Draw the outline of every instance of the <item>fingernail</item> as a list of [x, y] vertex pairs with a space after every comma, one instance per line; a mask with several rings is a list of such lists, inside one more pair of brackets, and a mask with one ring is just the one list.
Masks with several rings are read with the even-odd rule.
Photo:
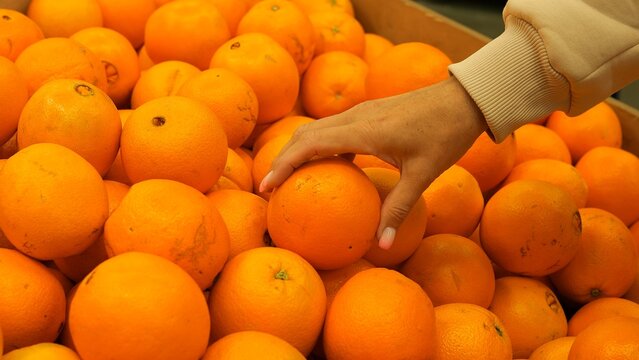
[[259, 187], [259, 191], [260, 193], [265, 191], [268, 188], [270, 179], [272, 177], [273, 171], [270, 171], [263, 179], [260, 184]]
[[391, 227], [386, 227], [383, 231], [378, 243], [378, 246], [383, 249], [388, 250], [392, 245], [394, 241], [396, 233], [395, 229]]

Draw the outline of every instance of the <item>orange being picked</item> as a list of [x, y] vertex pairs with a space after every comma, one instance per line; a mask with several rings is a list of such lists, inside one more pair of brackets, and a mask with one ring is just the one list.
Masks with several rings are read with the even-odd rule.
[[239, 23], [246, 13], [249, 8], [248, 4], [243, 0], [207, 0], [214, 4], [224, 18], [228, 27], [231, 36], [235, 36], [237, 32], [237, 28]]
[[364, 56], [365, 44], [365, 32], [360, 22], [354, 16], [341, 12], [332, 12], [314, 12], [309, 15], [310, 20], [315, 30], [315, 56], [332, 51], [344, 51], [352, 53], [359, 57]]
[[14, 246], [24, 253], [34, 258], [47, 260], [79, 254], [91, 245], [100, 235], [108, 214], [108, 200], [103, 180], [93, 166], [76, 153], [61, 145], [49, 143], [40, 143], [24, 148], [7, 160], [0, 174], [0, 227]]
[[635, 318], [619, 316], [600, 320], [594, 323], [579, 334], [575, 339], [569, 353], [568, 360], [594, 360], [613, 359], [626, 360], [637, 359], [639, 356], [639, 318]]
[[98, 0], [30, 0], [27, 12], [27, 16], [33, 20], [39, 26], [46, 38], [57, 37], [68, 37], [80, 30], [91, 27], [101, 27], [103, 24], [102, 12]]
[[474, 176], [478, 183], [483, 193], [485, 193], [497, 187], [508, 175], [514, 166], [516, 157], [516, 141], [514, 136], [508, 136], [499, 144], [495, 143], [485, 131], [477, 138], [473, 144], [457, 162], [458, 165], [464, 168]]
[[83, 81], [71, 79], [58, 79], [49, 81], [39, 88], [29, 99], [23, 109], [18, 126], [17, 133], [18, 145], [20, 150], [33, 144], [46, 142], [60, 144], [74, 151], [88, 161], [102, 175], [106, 174], [117, 155], [122, 128], [119, 114], [115, 105], [106, 93], [95, 86]]
[[593, 323], [602, 319], [617, 316], [625, 316], [639, 318], [639, 303], [634, 302], [626, 299], [614, 297], [602, 297], [594, 300], [580, 307], [568, 321], [568, 336], [576, 336]]
[[161, 97], [175, 95], [184, 83], [193, 76], [201, 72], [198, 68], [186, 62], [174, 60], [168, 60], [153, 65], [147, 70], [142, 72], [138, 80], [133, 89], [131, 97], [131, 107], [134, 109], [151, 100]]
[[44, 359], [67, 360], [81, 360], [75, 352], [67, 347], [51, 342], [44, 342], [14, 350], [2, 356], [2, 360], [40, 360]]
[[371, 64], [372, 62], [386, 51], [392, 48], [394, 45], [390, 40], [378, 34], [372, 33], [365, 33], [365, 49], [362, 58], [367, 64]]
[[297, 349], [287, 342], [278, 337], [262, 331], [252, 331], [249, 330], [232, 333], [222, 338], [211, 344], [202, 358], [202, 360], [243, 359], [256, 359], [263, 358], [267, 353], [269, 358], [291, 360], [304, 360], [306, 359]]
[[19, 118], [23, 108], [28, 99], [28, 92], [27, 83], [13, 62], [1, 56], [0, 57], [0, 119], [3, 119], [0, 123], [0, 143], [4, 143], [11, 138], [17, 128]]
[[327, 299], [327, 309], [329, 308], [336, 294], [346, 282], [356, 274], [362, 271], [376, 267], [365, 259], [361, 258], [355, 262], [339, 269], [329, 270], [319, 270], [318, 273], [325, 287]]
[[527, 360], [566, 360], [576, 337], [572, 336], [566, 336], [564, 337], [557, 338], [546, 343], [537, 348], [530, 356]]
[[213, 111], [222, 124], [227, 137], [229, 148], [235, 148], [241, 146], [254, 129], [259, 111], [258, 100], [251, 86], [238, 75], [228, 69], [220, 68], [212, 68], [194, 75], [184, 82], [176, 94], [203, 102]]
[[326, 310], [326, 296], [324, 287], [319, 276], [312, 266], [300, 256], [285, 249], [270, 247], [259, 247], [242, 252], [228, 261], [211, 290], [209, 306], [211, 313], [212, 335], [213, 342], [235, 332], [249, 330], [263, 331], [279, 337], [292, 345], [305, 355], [310, 353], [320, 333]]
[[29, 45], [44, 38], [42, 31], [38, 25], [31, 19], [22, 13], [11, 9], [0, 9], [0, 40], [0, 56], [6, 57], [8, 60], [15, 61], [19, 54]]
[[379, 222], [381, 201], [376, 187], [363, 171], [348, 161], [340, 158], [328, 158], [305, 163], [289, 176], [280, 186], [273, 190], [269, 200], [267, 220], [269, 234], [276, 246], [296, 252], [318, 269], [325, 270], [335, 269], [351, 264], [366, 254], [373, 244]]
[[68, 324], [71, 337], [76, 350], [82, 359], [92, 359], [99, 360], [114, 359], [199, 360], [207, 348], [210, 331], [209, 313], [204, 295], [193, 279], [177, 265], [159, 256], [137, 252], [130, 252], [105, 260], [78, 285], [69, 307]]
[[228, 150], [226, 136], [221, 123], [210, 109], [199, 101], [179, 96], [167, 96], [152, 100], [135, 109], [126, 122], [122, 131], [120, 150], [125, 172], [133, 183], [149, 179], [169, 179], [185, 183], [202, 192], [209, 190], [217, 181], [222, 174], [226, 161]]
[[292, 0], [309, 15], [314, 13], [325, 12], [342, 12], [354, 17], [354, 12], [353, 5], [351, 0]]
[[144, 44], [144, 31], [146, 22], [152, 13], [155, 11], [156, 7], [154, 0], [138, 0], [134, 1], [122, 0], [98, 0], [102, 15], [104, 27], [114, 30], [123, 35], [136, 50]]
[[257, 153], [266, 142], [280, 135], [287, 134], [291, 136], [299, 126], [315, 121], [316, 120], [308, 116], [295, 115], [291, 116], [287, 116], [272, 123], [268, 124], [267, 128], [258, 135], [255, 140], [252, 147], [253, 152]]
[[543, 126], [535, 124], [526, 124], [513, 132], [517, 142], [517, 147], [515, 165], [516, 165], [528, 160], [543, 158], [544, 159], [555, 159], [572, 165], [571, 155], [567, 145], [557, 133]]
[[345, 51], [329, 51], [314, 58], [302, 80], [300, 94], [304, 109], [311, 117], [321, 118], [340, 113], [366, 100], [366, 87], [365, 83], [368, 66], [360, 57]]
[[293, 108], [299, 93], [299, 75], [296, 64], [292, 56], [281, 45], [268, 35], [261, 33], [248, 33], [234, 37], [219, 47], [213, 56], [210, 63], [211, 68], [222, 67], [234, 72], [244, 79], [254, 91], [258, 100], [259, 110], [257, 124], [269, 123], [281, 118], [290, 112]]

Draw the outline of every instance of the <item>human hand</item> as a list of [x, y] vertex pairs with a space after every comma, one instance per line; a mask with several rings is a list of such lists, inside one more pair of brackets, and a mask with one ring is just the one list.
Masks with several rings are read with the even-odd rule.
[[397, 229], [419, 197], [432, 181], [459, 159], [487, 127], [482, 113], [458, 81], [454, 77], [433, 85], [396, 96], [364, 102], [342, 113], [302, 125], [272, 163], [271, 172], [265, 176], [260, 185], [260, 193], [280, 185], [297, 168], [312, 158], [352, 153], [374, 155], [398, 168], [401, 174], [400, 180], [383, 202], [377, 235], [380, 247], [388, 249], [392, 244]]

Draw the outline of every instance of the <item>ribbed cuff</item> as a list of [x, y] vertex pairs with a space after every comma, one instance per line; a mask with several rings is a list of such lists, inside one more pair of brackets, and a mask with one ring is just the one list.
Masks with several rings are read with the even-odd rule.
[[570, 86], [567, 80], [551, 67], [543, 41], [536, 29], [522, 19], [509, 16], [506, 20], [506, 31], [471, 56], [461, 62], [449, 66], [449, 70], [460, 82], [476, 103], [484, 115], [492, 137], [498, 143], [522, 125], [544, 117], [556, 110], [568, 110], [570, 102]]

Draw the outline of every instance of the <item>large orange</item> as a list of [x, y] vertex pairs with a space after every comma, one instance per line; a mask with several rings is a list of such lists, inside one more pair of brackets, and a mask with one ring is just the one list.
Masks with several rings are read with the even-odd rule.
[[485, 131], [475, 141], [462, 157], [457, 161], [457, 165], [461, 166], [470, 172], [477, 180], [482, 191], [485, 193], [497, 187], [508, 175], [514, 166], [516, 155], [516, 142], [514, 136], [508, 136], [499, 144], [495, 143]]
[[341, 268], [332, 270], [320, 270], [318, 272], [324, 284], [327, 297], [327, 308], [329, 308], [336, 294], [347, 281], [356, 274], [367, 269], [376, 267], [368, 261], [362, 258], [353, 263]]
[[79, 284], [69, 307], [68, 324], [75, 348], [83, 360], [99, 360], [114, 359], [197, 360], [203, 355], [208, 344], [210, 330], [209, 315], [205, 298], [195, 281], [178, 266], [167, 260], [155, 255], [137, 252], [129, 252], [109, 259], [102, 263]]
[[281, 119], [267, 125], [267, 128], [258, 135], [255, 140], [252, 147], [253, 152], [257, 154], [264, 144], [270, 140], [280, 135], [286, 134], [290, 137], [299, 126], [315, 121], [315, 119], [306, 116], [296, 115], [292, 116], [287, 116]]
[[28, 17], [38, 24], [44, 34], [47, 38], [54, 37], [68, 37], [79, 30], [90, 27], [99, 27], [103, 25], [103, 21], [102, 14], [98, 0], [30, 0], [27, 12]]
[[252, 88], [255, 92], [259, 103], [258, 124], [272, 122], [284, 116], [292, 110], [299, 92], [299, 75], [296, 64], [292, 56], [278, 43], [266, 34], [260, 33], [249, 33], [234, 37], [219, 47], [213, 56], [210, 63], [210, 68], [219, 67], [226, 68], [240, 75]]
[[314, 13], [323, 12], [342, 12], [352, 16], [354, 15], [354, 11], [353, 6], [351, 0], [292, 0], [309, 15]]
[[572, 336], [576, 336], [593, 323], [599, 320], [610, 317], [619, 316], [625, 316], [639, 318], [639, 304], [626, 299], [613, 297], [599, 298], [588, 303], [579, 308], [568, 321], [568, 335]]
[[372, 33], [365, 33], [365, 49], [364, 53], [362, 57], [367, 64], [371, 64], [373, 61], [375, 59], [394, 46], [394, 44], [388, 39], [378, 34]]
[[2, 360], [43, 360], [47, 359], [64, 360], [81, 360], [74, 351], [62, 345], [49, 342], [45, 342], [14, 350], [2, 356]]
[[620, 316], [600, 320], [594, 323], [579, 334], [575, 339], [569, 353], [568, 360], [630, 360], [639, 358], [639, 319]]
[[527, 360], [566, 360], [576, 337], [572, 336], [566, 336], [564, 337], [557, 338], [546, 343], [537, 348], [530, 356]]
[[222, 338], [210, 345], [203, 357], [202, 360], [221, 360], [244, 359], [256, 359], [263, 358], [267, 353], [269, 358], [287, 360], [305, 360], [306, 358], [297, 349], [287, 342], [278, 337], [265, 332], [248, 330], [232, 333]]
[[0, 123], [0, 143], [4, 143], [11, 138], [17, 128], [19, 118], [23, 108], [28, 99], [28, 90], [26, 82], [13, 62], [1, 56], [0, 57], [0, 119], [3, 119]]
[[328, 359], [382, 359], [386, 360], [401, 359], [429, 359], [435, 348], [435, 317], [432, 303], [424, 291], [414, 282], [396, 271], [383, 268], [374, 268], [359, 272], [347, 281], [337, 293], [327, 313], [323, 334], [323, 345]]
[[517, 140], [517, 147], [515, 165], [519, 164], [525, 161], [529, 160], [542, 158], [547, 159], [555, 159], [572, 165], [571, 155], [567, 145], [557, 133], [543, 126], [535, 124], [526, 124], [514, 131], [514, 135]]
[[214, 4], [218, 9], [225, 20], [227, 24], [231, 36], [235, 36], [237, 32], [237, 28], [239, 23], [248, 10], [249, 9], [248, 5], [245, 1], [241, 0], [207, 0]]
[[319, 275], [302, 257], [285, 249], [269, 247], [260, 247], [245, 251], [229, 260], [211, 290], [210, 301], [212, 332], [212, 338], [216, 340], [235, 332], [247, 330], [263, 331], [279, 337], [288, 342], [305, 355], [309, 354], [320, 333], [326, 310], [326, 299], [325, 290]]
[[103, 181], [98, 172], [86, 160], [67, 148], [50, 142], [32, 145], [19, 151], [8, 160], [0, 173], [0, 227], [14, 246], [29, 256], [41, 259], [54, 259], [78, 254], [86, 249], [99, 237], [108, 213], [108, 198]]
[[104, 27], [112, 29], [123, 35], [130, 43], [136, 49], [141, 47], [144, 42], [144, 31], [146, 22], [152, 13], [155, 11], [156, 7], [154, 0], [138, 0], [134, 1], [122, 0], [97, 0], [101, 10]]
[[217, 181], [223, 172], [228, 150], [226, 137], [221, 123], [210, 109], [199, 101], [179, 96], [167, 96], [150, 101], [135, 109], [126, 122], [122, 131], [120, 152], [125, 171], [133, 183], [148, 179], [160, 178], [180, 181], [203, 192], [209, 190]]
[[365, 42], [365, 32], [360, 22], [351, 15], [341, 12], [329, 11], [331, 12], [314, 12], [309, 14], [309, 18], [314, 28], [315, 38], [315, 56], [332, 51], [344, 51], [352, 53], [359, 57], [364, 56]]
[[351, 163], [341, 158], [334, 158], [307, 162], [290, 175], [278, 188], [274, 189], [269, 201], [267, 220], [269, 233], [276, 246], [294, 251], [310, 262], [315, 268], [324, 270], [335, 269], [351, 264], [363, 256], [373, 244], [380, 217], [380, 197], [374, 184], [364, 172]]
[[131, 97], [131, 107], [134, 109], [151, 100], [165, 96], [176, 95], [183, 84], [189, 79], [200, 72], [198, 68], [183, 61], [171, 60], [161, 62], [152, 66], [147, 70], [142, 72], [133, 89]]
[[34, 21], [25, 15], [17, 11], [10, 9], [0, 9], [0, 33], [0, 55], [5, 57], [14, 62], [19, 54], [29, 45], [44, 38], [42, 31]]

